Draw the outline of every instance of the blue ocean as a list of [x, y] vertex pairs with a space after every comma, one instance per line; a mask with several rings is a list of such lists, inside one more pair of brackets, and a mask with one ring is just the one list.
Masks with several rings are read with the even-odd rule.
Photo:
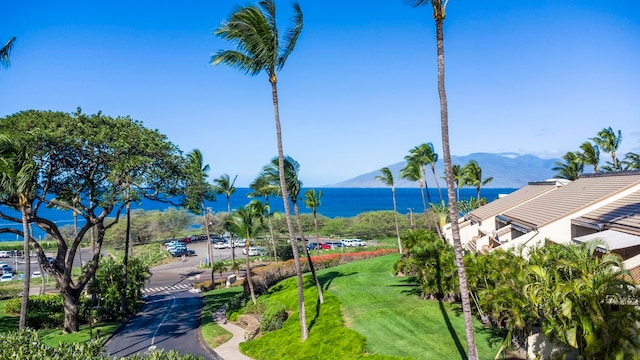
[[[321, 204], [318, 209], [318, 213], [329, 218], [344, 217], [352, 217], [364, 212], [384, 210], [393, 210], [392, 192], [390, 188], [315, 188], [322, 191]], [[423, 208], [420, 188], [397, 188], [396, 192], [397, 210], [403, 214], [407, 214], [411, 211], [423, 212]], [[72, 212], [52, 209], [40, 209], [40, 215], [53, 221], [60, 227], [73, 224]], [[230, 198], [231, 209], [241, 208], [252, 200], [247, 195], [253, 191], [248, 188], [238, 188]], [[481, 196], [493, 202], [500, 194], [507, 194], [517, 190], [513, 188], [487, 188], [481, 190]], [[171, 206], [164, 203], [145, 200], [138, 204], [132, 205], [132, 209], [157, 210], [164, 210]], [[217, 200], [206, 204], [207, 207], [211, 207], [213, 212], [227, 212], [227, 201], [225, 195], [218, 195]], [[476, 190], [472, 188], [460, 188], [460, 198], [465, 199], [478, 196]], [[270, 204], [273, 211], [283, 211], [283, 203], [281, 199], [270, 197]], [[440, 202], [440, 196], [437, 188], [429, 188], [429, 195], [432, 202]], [[0, 241], [20, 240], [14, 234], [0, 234]], [[0, 228], [11, 227], [22, 228], [4, 220], [0, 220]], [[299, 206], [301, 213], [311, 213], [311, 210], [305, 207], [301, 200]], [[441, 189], [442, 195], [445, 202], [447, 197], [446, 189]], [[44, 232], [34, 229], [37, 237], [42, 236]], [[2, 210], [15, 216], [20, 216], [15, 212], [11, 212], [6, 209]], [[307, 190], [303, 189], [302, 194]]]

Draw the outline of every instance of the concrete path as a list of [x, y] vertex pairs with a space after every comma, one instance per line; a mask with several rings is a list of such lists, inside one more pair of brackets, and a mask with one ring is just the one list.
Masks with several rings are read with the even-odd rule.
[[227, 321], [225, 314], [226, 312], [226, 306], [223, 306], [216, 310], [213, 316], [213, 320], [221, 327], [232, 333], [233, 336], [230, 340], [214, 349], [217, 354], [224, 359], [229, 360], [250, 360], [253, 359], [241, 353], [239, 349], [239, 344], [244, 341], [244, 329], [239, 326]]

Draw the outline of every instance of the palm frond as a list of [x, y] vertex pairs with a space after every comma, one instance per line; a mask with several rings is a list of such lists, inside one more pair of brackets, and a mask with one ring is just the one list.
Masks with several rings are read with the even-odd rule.
[[294, 13], [290, 20], [292, 27], [287, 30], [283, 39], [284, 43], [281, 54], [279, 56], [276, 68], [281, 71], [288, 57], [293, 51], [302, 30], [303, 26], [303, 14], [300, 7], [299, 3], [293, 3], [293, 9]]

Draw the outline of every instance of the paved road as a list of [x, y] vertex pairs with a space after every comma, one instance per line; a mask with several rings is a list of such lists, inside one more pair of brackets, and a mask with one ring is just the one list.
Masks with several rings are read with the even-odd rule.
[[[203, 305], [202, 297], [189, 291], [198, 277], [209, 277], [209, 273], [196, 267], [206, 258], [206, 243], [198, 243], [188, 246], [196, 251], [197, 256], [188, 257], [184, 263], [179, 257], [172, 263], [152, 268], [151, 280], [143, 292], [146, 297], [146, 302], [141, 311], [129, 320], [112, 338], [106, 345], [105, 350], [113, 356], [122, 357], [139, 353], [146, 354], [151, 347], [168, 350], [174, 350], [201, 356], [205, 359], [219, 359], [213, 351], [201, 343], [199, 335], [200, 315]], [[230, 250], [214, 250], [214, 262], [230, 257]]]

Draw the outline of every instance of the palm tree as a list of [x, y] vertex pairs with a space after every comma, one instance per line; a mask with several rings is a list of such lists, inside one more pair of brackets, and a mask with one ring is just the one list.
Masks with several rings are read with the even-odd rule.
[[278, 193], [279, 185], [275, 186], [271, 184], [267, 178], [262, 174], [261, 174], [250, 184], [250, 188], [253, 189], [253, 193], [249, 193], [249, 197], [263, 196], [265, 200], [265, 210], [268, 212], [267, 215], [268, 224], [270, 233], [273, 250], [274, 258], [276, 264], [278, 260], [277, 253], [277, 249], [272, 220], [273, 216], [269, 202], [269, 196], [273, 195]]
[[[321, 305], [324, 301], [322, 287], [317, 276], [314, 265], [305, 242], [305, 238], [299, 211], [298, 202], [298, 197], [302, 188], [302, 183], [299, 177], [300, 166], [298, 162], [289, 156], [284, 157], [286, 185], [289, 193], [291, 203], [292, 203], [295, 216], [300, 237], [303, 241], [303, 246], [310, 270], [314, 279], [318, 293], [318, 297]], [[262, 172], [272, 183], [275, 183], [279, 177], [278, 158], [273, 158], [270, 165], [265, 166]]]
[[553, 171], [557, 171], [556, 177], [569, 180], [575, 180], [582, 174], [584, 165], [582, 157], [578, 153], [574, 152], [568, 152], [561, 158], [565, 161], [556, 161], [555, 164], [556, 166], [552, 168]]
[[427, 149], [425, 153], [427, 162], [430, 166], [436, 185], [438, 189], [439, 198], [442, 203], [443, 199], [443, 198], [440, 186], [438, 181], [438, 177], [436, 176], [435, 167], [439, 157], [437, 153], [435, 152], [433, 144], [429, 142], [429, 143], [425, 144]]
[[483, 179], [482, 174], [482, 170], [478, 163], [474, 160], [470, 160], [463, 168], [462, 170], [464, 174], [464, 181], [465, 185], [469, 185], [475, 187], [477, 191], [477, 200], [480, 200], [481, 196], [481, 187], [490, 183], [493, 179], [493, 177]]
[[473, 331], [472, 317], [463, 258], [458, 221], [458, 211], [456, 206], [453, 175], [450, 151], [448, 123], [448, 107], [445, 89], [444, 66], [444, 34], [443, 30], [446, 6], [449, 0], [412, 0], [413, 6], [420, 6], [430, 3], [433, 9], [433, 17], [435, 21], [437, 50], [438, 78], [438, 90], [440, 102], [441, 128], [445, 171], [448, 194], [448, 202], [452, 228], [452, 235], [454, 246], [456, 265], [458, 271], [459, 281], [463, 312], [465, 321], [465, 328], [468, 350], [468, 359], [475, 360], [478, 358]]
[[427, 223], [429, 221], [428, 217], [427, 208], [427, 204], [425, 200], [425, 194], [423, 186], [423, 177], [420, 166], [417, 162], [409, 161], [406, 165], [400, 172], [400, 177], [407, 180], [412, 181], [418, 181], [422, 199], [423, 208]]
[[[460, 186], [464, 186], [464, 174], [460, 165], [456, 164], [454, 164], [453, 166], [452, 164], [452, 169], [454, 184], [456, 192], [456, 200], [460, 200], [460, 194], [459, 192]], [[446, 176], [444, 178], [446, 181]]]
[[6, 68], [10, 65], [10, 54], [16, 39], [15, 35], [9, 39], [0, 49], [0, 66]]
[[322, 190], [317, 190], [317, 193], [315, 189], [309, 189], [304, 193], [304, 197], [303, 201], [306, 207], [312, 210], [314, 221], [314, 225], [316, 240], [319, 244], [320, 239], [319, 236], [317, 216], [317, 211], [321, 203], [322, 194]]
[[583, 143], [579, 148], [583, 151], [579, 154], [583, 164], [593, 166], [594, 170], [594, 174], [598, 172], [598, 168], [600, 153], [598, 145], [594, 145], [588, 141]]
[[428, 203], [431, 203], [431, 200], [428, 187], [428, 183], [426, 179], [426, 164], [430, 162], [432, 151], [427, 144], [422, 144], [415, 147], [410, 150], [410, 154], [403, 158], [409, 163], [415, 163], [419, 165], [422, 175], [422, 177], [427, 196]]
[[281, 43], [276, 24], [276, 8], [273, 0], [261, 0], [258, 7], [250, 6], [239, 8], [226, 23], [216, 30], [215, 34], [237, 45], [237, 50], [222, 50], [212, 57], [211, 61], [213, 65], [226, 64], [250, 75], [254, 76], [264, 71], [268, 77], [271, 87], [277, 143], [277, 147], [279, 163], [280, 183], [289, 237], [293, 252], [298, 284], [298, 299], [299, 317], [301, 329], [301, 340], [305, 341], [308, 336], [308, 331], [304, 306], [304, 291], [301, 265], [289, 205], [284, 170], [284, 152], [282, 143], [281, 126], [279, 115], [277, 84], [277, 74], [283, 67], [287, 59], [294, 49], [303, 27], [303, 15], [299, 4], [294, 2], [293, 7], [292, 27], [287, 30]]
[[[204, 164], [203, 155], [199, 149], [195, 149], [187, 155], [187, 169], [189, 176], [189, 180], [188, 195], [192, 196], [192, 200], [187, 202], [187, 208], [191, 211], [198, 214], [204, 213], [204, 225], [207, 237], [207, 249], [210, 265], [213, 261], [213, 248], [211, 242], [209, 230], [209, 211], [205, 205], [205, 200], [211, 201], [215, 201], [215, 196], [213, 186], [206, 181], [210, 167], [208, 164]], [[214, 270], [212, 267], [211, 276], [212, 285], [214, 281]]]
[[625, 155], [623, 162], [622, 160], [623, 166], [624, 170], [631, 170], [640, 169], [640, 154], [631, 152], [630, 152], [626, 154]]
[[236, 190], [235, 183], [237, 178], [237, 174], [232, 181], [228, 174], [223, 174], [218, 178], [213, 180], [214, 184], [214, 188], [215, 192], [219, 195], [224, 194], [227, 200], [228, 214], [231, 214], [230, 196], [234, 194]]
[[[231, 216], [230, 196], [235, 193], [236, 189], [234, 185], [237, 178], [237, 174], [234, 178], [232, 182], [228, 174], [223, 174], [218, 178], [213, 180], [214, 183], [213, 188], [216, 194], [222, 194], [226, 195], [228, 212], [229, 216]], [[232, 263], [235, 262], [235, 245], [232, 241], [231, 246], [231, 256]]]
[[26, 325], [28, 297], [29, 297], [31, 268], [30, 267], [30, 241], [35, 241], [30, 237], [28, 225], [31, 207], [36, 195], [36, 178], [37, 166], [30, 154], [29, 146], [17, 140], [2, 136], [0, 140], [0, 196], [4, 198], [6, 202], [21, 212], [23, 232], [23, 251], [25, 259], [25, 279], [23, 285], [22, 299], [19, 323], [19, 329], [24, 329]]
[[619, 147], [622, 140], [622, 135], [620, 129], [617, 133], [610, 127], [607, 128], [604, 128], [598, 132], [597, 137], [591, 138], [596, 144], [598, 146], [604, 151], [610, 153], [611, 157], [611, 162], [614, 171], [620, 171], [620, 163], [616, 161], [616, 152]]
[[246, 272], [246, 278], [248, 286], [250, 290], [250, 295], [254, 305], [257, 301], [251, 277], [251, 273], [249, 249], [251, 241], [253, 238], [257, 229], [255, 221], [257, 219], [258, 215], [254, 206], [251, 203], [235, 211], [229, 219], [228, 225], [231, 232], [241, 237], [245, 238], [245, 250]]
[[391, 171], [388, 167], [384, 167], [380, 169], [381, 175], [376, 176], [375, 178], [380, 181], [386, 185], [391, 187], [394, 213], [395, 223], [397, 238], [399, 253], [402, 254], [402, 246], [400, 237], [397, 210], [396, 197], [395, 190], [394, 179], [393, 175]]

